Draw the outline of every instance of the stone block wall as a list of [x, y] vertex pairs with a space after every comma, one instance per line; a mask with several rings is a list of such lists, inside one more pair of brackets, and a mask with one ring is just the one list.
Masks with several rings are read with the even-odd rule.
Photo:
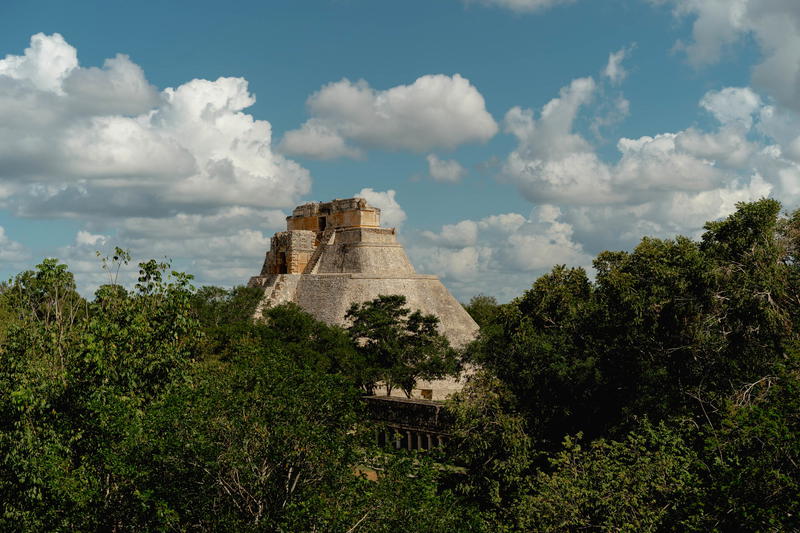
[[346, 227], [379, 227], [379, 213], [376, 208], [369, 208], [369, 209], [350, 211], [346, 211], [333, 213], [327, 217], [327, 225], [335, 228]]
[[271, 246], [266, 258], [265, 264], [261, 276], [287, 273], [294, 274], [302, 273], [314, 253], [315, 247], [316, 233], [312, 231], [295, 230], [276, 233], [271, 240]]
[[380, 209], [368, 206], [365, 200], [358, 198], [335, 200], [331, 202], [305, 204], [295, 208], [291, 216], [287, 218], [287, 230], [304, 230], [320, 232], [326, 229], [330, 229], [349, 227], [380, 227]]
[[374, 299], [381, 295], [401, 294], [406, 296], [408, 308], [436, 315], [440, 319], [439, 331], [449, 339], [453, 346], [462, 347], [476, 338], [478, 326], [460, 304], [447, 290], [435, 276], [416, 275], [390, 276], [354, 274], [318, 274], [316, 275], [303, 275], [299, 281], [294, 301], [317, 319], [330, 324], [347, 325], [345, 315], [351, 304], [355, 302], [359, 303]]
[[398, 244], [373, 244], [369, 243], [343, 244], [334, 243], [326, 249], [319, 261], [318, 273], [358, 273], [395, 276], [400, 275], [413, 275], [415, 272], [402, 246]]
[[397, 242], [395, 230], [391, 228], [347, 228], [336, 230], [333, 242], [324, 249], [315, 272], [320, 273], [359, 273], [395, 275], [410, 275], [416, 273], [402, 246]]
[[384, 244], [397, 244], [396, 236], [396, 232], [394, 228], [368, 228], [359, 227], [355, 228], [349, 228], [337, 230], [335, 244], [342, 244], [369, 243]]
[[302, 217], [287, 217], [287, 229], [291, 231], [296, 230], [303, 230], [316, 232], [320, 232], [319, 221], [319, 217], [315, 215], [316, 216]]

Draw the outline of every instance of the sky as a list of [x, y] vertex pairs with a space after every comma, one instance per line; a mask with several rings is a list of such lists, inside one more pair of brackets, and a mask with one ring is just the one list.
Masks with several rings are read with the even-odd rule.
[[[437, 275], [462, 302], [483, 293], [508, 302], [557, 264], [591, 268], [592, 258], [604, 250], [630, 250], [644, 237], [700, 236], [704, 222], [731, 214], [738, 202], [773, 196], [789, 211], [800, 207], [800, 2], [791, 0], [368, 0], [130, 2], [37, 0], [0, 2], [0, 279], [6, 279], [53, 256], [68, 264], [82, 292], [89, 295], [107, 279], [98, 259], [118, 246], [130, 251], [135, 260], [169, 259], [176, 268], [193, 274], [197, 285], [235, 286], [259, 273], [272, 234], [285, 228], [285, 217], [300, 203], [361, 196], [382, 210], [384, 226], [394, 226], [418, 272]], [[122, 279], [135, 279], [133, 264]]]

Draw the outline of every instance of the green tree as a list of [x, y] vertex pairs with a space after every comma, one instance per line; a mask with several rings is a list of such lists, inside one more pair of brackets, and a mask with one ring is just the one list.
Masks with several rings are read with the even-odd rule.
[[798, 310], [797, 289], [788, 283], [795, 278], [786, 260], [791, 252], [780, 238], [779, 231], [782, 224], [778, 217], [780, 205], [776, 200], [764, 199], [757, 202], [737, 204], [737, 211], [722, 221], [708, 223], [700, 247], [715, 265], [715, 289], [716, 315], [722, 318], [725, 328], [721, 333], [724, 337], [724, 355], [716, 363], [716, 374], [723, 379], [732, 379], [734, 383], [749, 382], [767, 373], [774, 362], [783, 358], [786, 342], [797, 338], [797, 333], [792, 331], [792, 324]]
[[401, 295], [380, 295], [376, 299], [351, 306], [346, 315], [351, 324], [348, 331], [358, 351], [362, 355], [366, 370], [362, 386], [370, 393], [378, 380], [383, 380], [388, 395], [394, 387], [400, 387], [409, 398], [418, 379], [436, 379], [455, 372], [457, 368], [457, 359], [446, 338], [438, 333], [438, 318], [433, 315], [423, 315], [420, 311], [411, 312], [406, 306], [406, 298]]
[[706, 450], [711, 466], [709, 483], [713, 492], [707, 507], [715, 516], [719, 530], [778, 531], [792, 531], [800, 528], [800, 362], [797, 349], [793, 347], [784, 363], [776, 367], [773, 372], [740, 387], [721, 406], [723, 417], [719, 425], [707, 428]]
[[[497, 531], [480, 510], [466, 502], [451, 490], [441, 488], [443, 469], [426, 456], [385, 455], [381, 457], [379, 475], [376, 481], [359, 480], [341, 500], [339, 506], [333, 508], [336, 518], [328, 523], [327, 531], [354, 531], [376, 533], [392, 533], [398, 531], [422, 531], [436, 533], [462, 532], [466, 533], [493, 532]], [[303, 526], [289, 529], [295, 531], [314, 531], [313, 527]]]
[[447, 446], [447, 461], [462, 467], [464, 471], [457, 471], [448, 479], [448, 483], [456, 493], [480, 509], [495, 531], [501, 530], [508, 524], [513, 522], [513, 510], [527, 490], [528, 476], [532, 467], [534, 450], [526, 427], [525, 418], [514, 411], [515, 402], [510, 392], [497, 378], [483, 370], [472, 375], [463, 389], [448, 400], [447, 408], [453, 419]]
[[646, 422], [621, 441], [596, 440], [583, 447], [580, 434], [577, 438], [565, 437], [562, 450], [551, 459], [552, 471], [542, 471], [536, 476], [530, 495], [524, 498], [514, 511], [517, 516], [517, 525], [521, 530], [543, 532], [572, 531], [623, 531], [638, 532], [706, 530], [707, 524], [700, 503], [703, 498], [703, 489], [697, 471], [697, 456], [683, 439], [680, 433], [663, 424], [653, 426]]
[[257, 306], [263, 295], [263, 288], [238, 286], [229, 290], [220, 287], [210, 286], [203, 286], [194, 293], [192, 300], [192, 307], [197, 318], [204, 329], [218, 328], [226, 325], [246, 323], [251, 321]]
[[497, 315], [499, 306], [498, 302], [494, 297], [481, 294], [471, 297], [468, 304], [463, 306], [480, 328], [484, 328], [490, 325], [494, 320]]
[[472, 349], [471, 358], [491, 369], [512, 391], [539, 446], [552, 447], [565, 435], [582, 430], [589, 437], [623, 435], [639, 415], [656, 420], [682, 414], [695, 418], [701, 424], [718, 421], [720, 404], [740, 384], [756, 381], [784, 358], [787, 343], [797, 340], [796, 322], [800, 311], [800, 273], [796, 260], [800, 222], [798, 214], [782, 220], [778, 215], [780, 207], [773, 199], [739, 204], [736, 212], [723, 220], [707, 224], [701, 243], [680, 236], [674, 239], [644, 238], [632, 252], [602, 252], [594, 262], [597, 277], [592, 284], [581, 270], [558, 267], [538, 280], [523, 296], [502, 307]]
[[697, 387], [717, 379], [715, 364], [724, 340], [715, 324], [714, 309], [714, 282], [713, 265], [694, 241], [681, 237], [671, 240], [645, 238], [632, 252], [603, 252], [594, 262], [597, 273], [595, 295], [597, 310], [593, 318], [592, 342], [598, 355], [596, 368], [601, 380], [596, 397], [601, 398], [599, 418], [607, 428], [618, 424], [627, 425], [636, 415], [647, 415], [656, 420], [693, 409], [698, 403], [686, 393], [703, 394]]
[[75, 293], [72, 275], [56, 260], [46, 260], [33, 271], [19, 275], [9, 289], [20, 321], [11, 328], [0, 352], [0, 498], [3, 512], [0, 525], [6, 530], [120, 530], [124, 527], [143, 529], [159, 523], [163, 510], [139, 484], [152, 465], [135, 460], [141, 445], [147, 408], [174, 382], [181, 379], [192, 356], [197, 326], [188, 314], [189, 277], [179, 273], [165, 274], [166, 265], [150, 262], [140, 264], [140, 284], [133, 294], [117, 286], [102, 286], [94, 303], [87, 303]]
[[159, 458], [164, 467], [152, 472], [148, 484], [156, 497], [176, 512], [181, 528], [238, 531], [253, 530], [276, 531], [281, 524], [325, 514], [325, 509], [341, 486], [355, 480], [353, 469], [359, 458], [357, 451], [363, 440], [363, 430], [360, 426], [358, 391], [343, 378], [316, 372], [274, 346], [242, 342], [224, 360], [211, 360], [194, 367], [189, 380], [173, 389], [152, 409], [142, 454]]
[[285, 351], [299, 361], [317, 371], [332, 374], [339, 374], [349, 379], [358, 386], [362, 384], [368, 371], [362, 355], [356, 350], [347, 331], [342, 327], [328, 325], [318, 320], [295, 304], [289, 303], [265, 310], [264, 315], [264, 327], [258, 327], [259, 335], [263, 342], [272, 342], [277, 344]]
[[564, 435], [578, 428], [583, 429], [594, 421], [595, 405], [590, 400], [598, 380], [595, 370], [595, 356], [591, 336], [594, 326], [594, 309], [593, 290], [584, 270], [557, 266], [548, 274], [539, 278], [523, 296], [500, 308], [492, 324], [482, 329], [479, 339], [470, 349], [470, 358], [495, 374], [510, 391], [516, 402], [515, 408], [526, 417], [528, 430], [539, 446], [556, 447]]

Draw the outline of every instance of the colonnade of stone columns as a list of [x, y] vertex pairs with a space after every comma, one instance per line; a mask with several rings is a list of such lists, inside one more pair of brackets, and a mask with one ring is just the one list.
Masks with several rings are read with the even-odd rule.
[[379, 430], [377, 437], [379, 446], [392, 446], [397, 449], [414, 450], [428, 450], [437, 447], [443, 446], [445, 442], [445, 436], [440, 434], [420, 430], [390, 427], [385, 430]]

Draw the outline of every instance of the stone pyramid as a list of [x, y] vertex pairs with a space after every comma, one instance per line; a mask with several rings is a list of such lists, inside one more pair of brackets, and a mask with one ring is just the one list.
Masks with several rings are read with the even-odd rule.
[[[330, 324], [346, 325], [345, 315], [352, 303], [368, 301], [380, 295], [402, 294], [406, 297], [408, 308], [435, 315], [440, 319], [439, 330], [456, 347], [463, 346], [475, 338], [479, 327], [436, 276], [417, 274], [397, 238], [395, 228], [380, 228], [380, 210], [370, 206], [362, 197], [315, 203], [309, 203], [296, 207], [287, 219], [287, 231], [274, 234], [260, 275], [251, 278], [247, 285], [264, 288], [264, 296], [255, 314], [259, 318], [265, 308], [288, 302], [294, 302], [318, 319]], [[433, 382], [420, 382], [413, 396], [437, 400], [460, 388], [460, 384], [449, 379]]]

